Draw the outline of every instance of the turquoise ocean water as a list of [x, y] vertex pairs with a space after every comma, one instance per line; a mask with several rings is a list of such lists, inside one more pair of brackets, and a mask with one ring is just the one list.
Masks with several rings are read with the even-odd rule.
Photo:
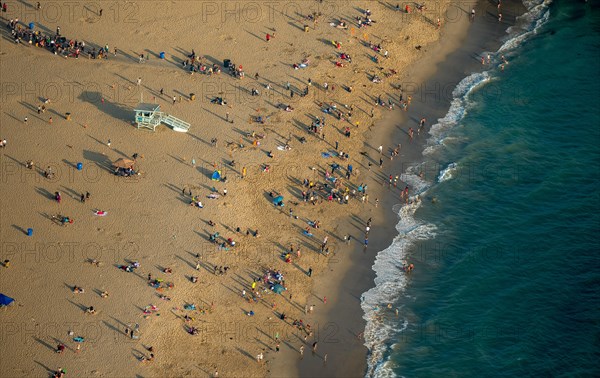
[[[446, 117], [433, 126], [422, 164], [402, 176], [420, 191], [422, 202], [396, 209], [400, 216], [399, 235], [388, 249], [380, 252], [373, 268], [377, 272], [376, 286], [362, 296], [366, 322], [365, 341], [370, 350], [368, 377], [492, 377], [496, 376], [589, 377], [600, 375], [600, 2], [566, 1], [526, 1], [529, 12], [520, 20], [523, 28], [512, 28], [503, 47], [494, 54], [493, 69], [467, 77], [455, 90], [453, 105]], [[408, 277], [401, 269], [402, 259], [416, 264], [416, 270]], [[510, 62], [501, 70], [502, 54]], [[413, 174], [425, 170], [425, 181]]]

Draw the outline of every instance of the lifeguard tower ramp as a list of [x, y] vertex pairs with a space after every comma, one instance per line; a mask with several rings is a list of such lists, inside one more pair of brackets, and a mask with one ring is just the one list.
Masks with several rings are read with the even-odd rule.
[[171, 127], [174, 131], [181, 132], [187, 132], [191, 125], [188, 123], [173, 116], [160, 111], [160, 105], [157, 104], [141, 103], [135, 107], [135, 121], [138, 129], [145, 128], [155, 131], [156, 127], [163, 123]]
[[174, 131], [181, 132], [186, 132], [190, 129], [190, 124], [175, 117], [171, 115], [164, 115], [162, 119], [160, 120], [165, 124], [171, 126]]

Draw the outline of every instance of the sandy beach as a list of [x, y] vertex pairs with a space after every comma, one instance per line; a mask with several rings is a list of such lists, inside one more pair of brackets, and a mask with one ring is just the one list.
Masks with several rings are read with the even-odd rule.
[[[277, 3], [243, 2], [144, 2], [59, 4], [9, 1], [2, 16], [4, 25], [18, 17], [20, 25], [53, 37], [57, 30], [69, 40], [85, 41], [85, 49], [77, 58], [28, 43], [28, 33], [17, 44], [9, 26], [3, 28], [0, 46], [0, 138], [8, 141], [1, 150], [0, 257], [0, 292], [16, 299], [10, 307], [1, 310], [2, 376], [44, 376], [64, 367], [71, 376], [362, 376], [366, 361], [359, 296], [372, 282], [373, 253], [389, 245], [394, 223], [392, 205], [399, 202], [403, 182], [388, 191], [390, 153], [401, 142], [400, 155], [393, 160], [394, 172], [417, 160], [426, 138], [424, 132], [411, 143], [389, 125], [404, 120], [400, 130], [416, 129], [421, 115], [413, 112], [408, 85], [422, 83], [436, 71], [435, 66], [463, 42], [469, 22], [468, 6], [454, 22], [445, 23], [449, 1], [427, 2], [421, 13], [410, 3], [410, 14], [390, 3], [353, 1]], [[155, 132], [134, 127], [134, 110], [140, 102], [160, 105], [161, 111], [191, 124], [188, 133], [179, 133], [162, 124]], [[117, 177], [111, 164], [119, 158], [135, 160], [133, 177]], [[107, 59], [90, 59], [87, 52], [106, 47]], [[243, 79], [223, 66], [226, 58], [245, 73]], [[373, 225], [364, 249], [365, 227], [370, 217]], [[205, 66], [192, 74], [189, 68], [193, 59]], [[63, 226], [52, 217], [67, 216], [74, 221]], [[448, 97], [432, 105], [442, 112]], [[273, 205], [276, 196], [283, 196], [284, 207]], [[278, 282], [285, 290], [279, 295], [271, 290]], [[357, 18], [375, 21], [359, 28]], [[494, 10], [483, 4], [478, 15]], [[359, 190], [367, 184], [368, 200]], [[220, 172], [221, 181], [213, 180], [214, 171]], [[222, 72], [207, 73], [213, 66]], [[85, 313], [92, 305], [96, 314]], [[385, 106], [376, 105], [379, 95]]]

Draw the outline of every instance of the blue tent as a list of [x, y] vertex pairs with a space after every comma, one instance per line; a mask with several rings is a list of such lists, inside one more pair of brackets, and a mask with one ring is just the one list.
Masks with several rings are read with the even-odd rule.
[[221, 172], [219, 171], [214, 171], [214, 172], [211, 177], [213, 181], [220, 181], [221, 177]]
[[283, 196], [278, 196], [273, 200], [273, 204], [276, 206], [284, 207], [282, 206], [284, 206], [283, 199], [284, 199]]
[[9, 297], [5, 295], [0, 293], [0, 307], [8, 306], [9, 305], [14, 302], [14, 299]]
[[275, 284], [272, 289], [275, 293], [280, 294], [284, 291], [287, 290], [283, 286], [279, 284]]

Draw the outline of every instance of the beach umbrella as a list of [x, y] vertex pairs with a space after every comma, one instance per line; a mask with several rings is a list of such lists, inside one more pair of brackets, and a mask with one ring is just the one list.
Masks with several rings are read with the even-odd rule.
[[0, 293], [0, 307], [8, 306], [9, 305], [15, 301], [14, 299], [5, 295]]
[[285, 289], [282, 285], [278, 284], [275, 284], [272, 289], [275, 293], [280, 294], [284, 291], [285, 291]]
[[132, 168], [135, 163], [133, 160], [128, 159], [124, 158], [121, 158], [112, 163], [113, 166], [117, 168], [124, 168], [122, 169]]

